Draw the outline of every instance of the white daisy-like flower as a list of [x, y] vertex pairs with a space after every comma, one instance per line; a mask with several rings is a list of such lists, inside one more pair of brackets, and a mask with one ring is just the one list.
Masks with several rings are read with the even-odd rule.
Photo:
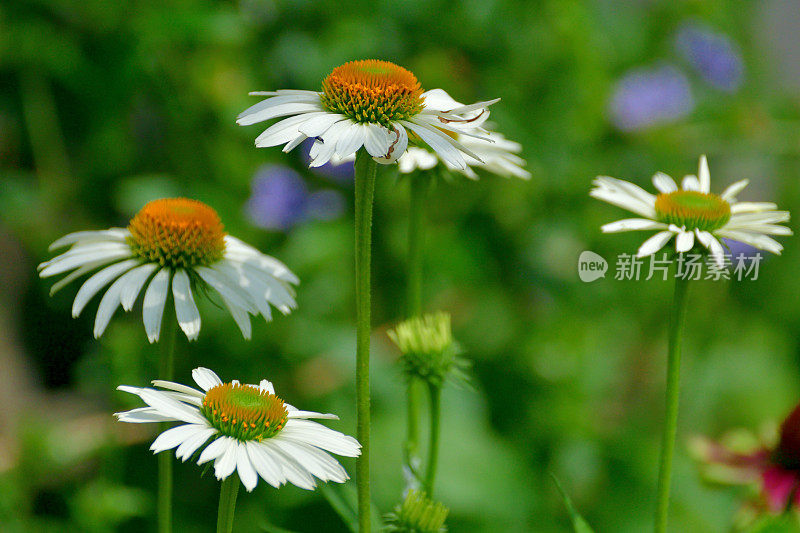
[[100, 337], [119, 306], [130, 312], [143, 289], [143, 324], [150, 343], [159, 340], [163, 313], [170, 294], [173, 298], [177, 322], [190, 341], [199, 336], [201, 318], [192, 293], [203, 288], [211, 296], [212, 289], [230, 312], [245, 338], [251, 337], [250, 314], [263, 316], [267, 321], [271, 320], [271, 304], [286, 315], [296, 307], [293, 286], [300, 281], [284, 264], [226, 233], [216, 211], [195, 199], [173, 198], [152, 201], [143, 207], [126, 228], [71, 233], [54, 242], [49, 250], [70, 246], [69, 250], [38, 266], [41, 278], [70, 273], [52, 286], [51, 295], [74, 280], [95, 271], [78, 290], [72, 308], [72, 317], [77, 317], [92, 298], [111, 283], [100, 300], [94, 326], [94, 337]]
[[675, 250], [680, 253], [689, 251], [698, 243], [709, 250], [716, 263], [724, 266], [724, 249], [718, 238], [725, 238], [744, 243], [779, 255], [784, 247], [769, 235], [792, 235], [792, 230], [778, 224], [790, 221], [789, 211], [777, 211], [777, 204], [766, 202], [737, 202], [736, 197], [748, 184], [748, 180], [742, 180], [730, 185], [720, 196], [710, 192], [710, 176], [706, 157], [701, 155], [698, 176], [686, 175], [679, 186], [670, 176], [660, 172], [653, 175], [653, 184], [660, 194], [654, 195], [627, 181], [605, 176], [598, 176], [594, 182], [595, 187], [589, 195], [645, 217], [620, 220], [603, 226], [602, 231], [606, 233], [641, 230], [661, 230], [642, 244], [637, 253], [638, 258], [648, 256], [660, 250], [675, 236]]
[[162, 432], [149, 447], [155, 454], [176, 448], [176, 457], [185, 462], [202, 448], [197, 465], [213, 461], [216, 478], [222, 481], [236, 471], [246, 489], [251, 492], [256, 486], [259, 477], [276, 488], [288, 482], [311, 491], [316, 485], [315, 477], [323, 481], [345, 482], [349, 478], [343, 467], [329, 453], [350, 457], [360, 456], [361, 446], [355, 439], [309, 419], [339, 419], [334, 415], [298, 410], [276, 396], [272, 383], [263, 379], [259, 385], [240, 384], [237, 380], [224, 384], [214, 371], [200, 367], [192, 371], [193, 379], [202, 390], [169, 381], [153, 380], [153, 385], [161, 389], [120, 386], [119, 390], [137, 395], [149, 406], [115, 414], [119, 421], [134, 423], [178, 421], [185, 423]]
[[249, 125], [280, 117], [288, 117], [274, 124], [255, 139], [256, 147], [269, 147], [284, 144], [283, 152], [288, 152], [308, 138], [318, 139], [310, 151], [311, 167], [322, 166], [333, 158], [343, 159], [355, 153], [362, 147], [379, 163], [388, 164], [397, 160], [407, 149], [409, 141], [430, 147], [443, 160], [459, 169], [467, 168], [465, 154], [477, 160], [482, 159], [454, 136], [484, 136], [480, 125], [489, 117], [487, 107], [500, 99], [465, 105], [453, 105], [454, 100], [441, 88], [424, 92], [415, 76], [409, 71], [390, 62], [377, 60], [350, 61], [334, 69], [323, 82], [321, 92], [302, 90], [280, 90], [272, 92], [254, 92], [249, 94], [269, 97], [241, 113], [237, 119], [239, 125]]

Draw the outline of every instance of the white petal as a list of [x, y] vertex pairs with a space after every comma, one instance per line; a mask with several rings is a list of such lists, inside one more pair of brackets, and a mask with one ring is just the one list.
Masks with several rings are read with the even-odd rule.
[[246, 445], [243, 443], [238, 443], [236, 454], [236, 470], [243, 484], [248, 492], [250, 492], [257, 486], [258, 476], [254, 467], [249, 457]]
[[391, 141], [395, 137], [394, 133], [379, 125], [375, 124], [365, 124], [365, 131], [364, 147], [371, 156], [376, 157], [386, 157]]
[[215, 476], [219, 480], [225, 479], [231, 475], [236, 468], [237, 460], [237, 449], [240, 447], [238, 441], [234, 439], [229, 439], [229, 442], [224, 452], [219, 456], [217, 458], [214, 463]]
[[260, 389], [266, 391], [271, 394], [275, 395], [275, 390], [273, 384], [269, 381], [265, 379], [260, 381], [259, 386]]
[[694, 233], [691, 231], [686, 231], [677, 234], [676, 241], [676, 251], [680, 253], [686, 252], [690, 250], [694, 245]]
[[347, 474], [338, 462], [326, 453], [309, 445], [300, 442], [296, 442], [286, 439], [281, 439], [279, 435], [271, 439], [271, 443], [282, 450], [286, 455], [290, 456], [308, 472], [323, 481], [331, 481], [343, 482], [348, 479]]
[[721, 198], [728, 201], [734, 200], [737, 195], [749, 184], [749, 180], [745, 179], [734, 183], [725, 189], [725, 191], [721, 194]]
[[407, 121], [401, 121], [402, 125], [409, 128], [415, 133], [436, 152], [438, 156], [455, 167], [461, 169], [466, 168], [466, 163], [460, 151], [447, 140], [442, 137], [447, 136], [443, 133], [438, 133], [434, 131], [428, 126], [424, 126], [420, 124]]
[[340, 157], [346, 157], [352, 155], [363, 146], [365, 140], [366, 132], [364, 124], [354, 123], [350, 125], [350, 127], [341, 134], [337, 140], [336, 147], [336, 154]]
[[715, 232], [717, 236], [724, 237], [750, 245], [773, 253], [779, 256], [783, 249], [782, 245], [773, 239], [765, 235], [748, 233], [743, 231], [729, 230], [724, 228]]
[[463, 105], [452, 98], [447, 92], [442, 89], [437, 88], [424, 92], [421, 96], [424, 100], [425, 110], [445, 111], [457, 108]]
[[321, 166], [330, 161], [330, 160], [336, 152], [336, 146], [341, 135], [351, 127], [354, 123], [349, 119], [337, 122], [331, 126], [321, 138], [311, 148], [309, 155], [312, 159], [309, 166], [313, 168]]
[[115, 413], [113, 414], [120, 422], [135, 423], [147, 423], [156, 422], [175, 421], [175, 418], [163, 414], [156, 409], [149, 407], [142, 407], [123, 412]]
[[289, 270], [288, 267], [278, 260], [270, 256], [263, 254], [253, 247], [234, 237], [227, 235], [225, 236], [226, 248], [225, 258], [236, 258], [240, 261], [248, 264], [270, 273], [278, 279], [294, 284], [299, 284], [299, 278]]
[[295, 459], [284, 452], [269, 439], [268, 439], [259, 444], [269, 450], [281, 469], [286, 479], [293, 484], [301, 488], [308, 490], [313, 490], [316, 484], [312, 475], [300, 464]]
[[698, 175], [700, 192], [706, 193], [710, 193], [710, 174], [706, 157], [704, 154], [700, 158]]
[[237, 124], [244, 126], [249, 125], [283, 116], [323, 111], [320, 105], [320, 99], [318, 95], [285, 95], [266, 99], [252, 106], [241, 113], [237, 118]]
[[678, 190], [677, 184], [675, 182], [671, 177], [666, 174], [661, 172], [657, 172], [652, 178], [653, 184], [661, 193], [667, 194]]
[[69, 245], [80, 242], [82, 243], [108, 241], [117, 242], [125, 242], [127, 237], [131, 235], [128, 230], [123, 228], [111, 228], [107, 230], [95, 231], [84, 231], [74, 232], [66, 235], [53, 242], [48, 249], [50, 251]]
[[179, 268], [174, 274], [172, 286], [177, 321], [189, 340], [196, 340], [199, 334], [201, 323], [201, 318], [193, 298], [189, 277], [185, 270]]
[[683, 178], [682, 184], [682, 189], [689, 191], [700, 191], [701, 186], [699, 181], [697, 177], [693, 175], [688, 175]]
[[51, 296], [64, 287], [76, 279], [92, 271], [101, 266], [105, 265], [106, 261], [97, 261], [83, 265], [83, 266], [75, 270], [57, 282], [52, 285], [49, 294]]
[[229, 448], [231, 441], [235, 442], [235, 440], [225, 436], [221, 436], [213, 440], [203, 451], [198, 459], [197, 464], [200, 465], [212, 460], [216, 459], [221, 455]]
[[390, 133], [394, 135], [389, 138], [390, 143], [386, 157], [379, 158], [375, 158], [376, 161], [383, 164], [388, 164], [398, 160], [407, 150], [408, 144], [408, 133], [402, 125], [398, 124], [394, 124], [394, 129]]
[[327, 114], [323, 113], [310, 113], [290, 117], [279, 121], [268, 128], [256, 138], [255, 143], [257, 147], [271, 147], [286, 143], [297, 137], [300, 133], [298, 129], [300, 125], [307, 121], [309, 117]]
[[161, 433], [150, 446], [150, 450], [157, 454], [165, 450], [171, 449], [176, 447], [199, 432], [208, 429], [207, 425], [193, 424], [188, 424], [175, 427]]
[[246, 442], [245, 445], [246, 450], [253, 466], [261, 478], [271, 485], [276, 488], [280, 487], [286, 480], [279, 465], [275, 461], [268, 450], [264, 447], [252, 442]]
[[150, 389], [142, 389], [139, 393], [140, 398], [146, 403], [152, 407], [158, 410], [163, 414], [193, 424], [207, 424], [206, 420], [200, 413], [198, 408], [184, 404], [170, 397], [167, 393]]
[[671, 231], [662, 231], [647, 239], [640, 247], [637, 253], [637, 257], [645, 257], [653, 254], [660, 250], [672, 237], [675, 234]]
[[138, 264], [137, 260], [126, 260], [107, 267], [99, 271], [86, 280], [81, 287], [76, 295], [72, 308], [72, 314], [73, 318], [78, 317], [85, 306], [95, 294], [108, 284], [112, 280], [119, 277], [123, 273], [129, 270]]
[[224, 298], [249, 311], [254, 309], [250, 302], [249, 296], [242, 288], [237, 285], [224, 274], [215, 268], [199, 266], [194, 269], [205, 282], [219, 293]]
[[709, 232], [705, 231], [696, 230], [696, 234], [701, 243], [704, 246], [709, 249], [712, 257], [719, 267], [724, 266], [724, 249], [720, 242]]
[[248, 341], [251, 337], [251, 324], [247, 310], [240, 307], [223, 296], [222, 298], [224, 303], [228, 309], [240, 330], [244, 338]]
[[125, 244], [121, 244], [111, 243], [116, 249], [107, 251], [87, 250], [81, 250], [76, 252], [70, 251], [39, 265], [40, 271], [39, 276], [44, 278], [63, 273], [86, 265], [91, 263], [95, 263], [99, 265], [111, 263], [121, 259], [126, 259], [133, 255], [129, 247]]
[[601, 231], [605, 233], [609, 233], [642, 230], [665, 229], [668, 228], [666, 224], [647, 219], [637, 218], [633, 218], [631, 219], [624, 219], [607, 224], [601, 227]]
[[213, 428], [208, 427], [197, 432], [193, 435], [185, 439], [176, 450], [176, 457], [184, 462], [188, 459], [211, 437], [217, 433], [217, 430]]
[[156, 342], [159, 338], [164, 307], [167, 299], [170, 277], [170, 269], [166, 267], [160, 270], [151, 280], [145, 293], [143, 304], [143, 322], [148, 339], [150, 343]]
[[195, 382], [206, 392], [215, 387], [223, 383], [216, 373], [209, 369], [204, 367], [199, 367], [192, 370], [192, 376]]
[[356, 439], [315, 422], [308, 420], [290, 419], [280, 434], [284, 437], [289, 438], [312, 445], [338, 455], [353, 457], [360, 455], [361, 446]]
[[160, 380], [152, 380], [152, 384], [157, 387], [170, 390], [197, 397], [202, 398], [205, 394], [202, 392], [182, 384], [176, 383], [170, 381]]
[[731, 214], [744, 213], [755, 213], [773, 210], [777, 210], [777, 206], [775, 203], [767, 202], [738, 202], [731, 205]]
[[323, 134], [334, 124], [347, 118], [343, 115], [326, 112], [319, 114], [314, 114], [304, 115], [308, 117], [298, 128], [299, 132], [304, 134], [308, 137], [317, 137]]
[[108, 289], [101, 299], [95, 320], [94, 329], [93, 333], [95, 338], [99, 338], [105, 330], [113, 315], [120, 304], [120, 295], [126, 281], [123, 276], [116, 280]]
[[288, 418], [293, 419], [326, 419], [337, 420], [340, 418], [336, 415], [331, 413], [321, 413], [309, 411], [301, 410], [289, 406], [289, 404], [285, 404], [288, 410]]
[[154, 263], [148, 263], [133, 269], [125, 274], [126, 282], [123, 287], [120, 296], [120, 301], [122, 306], [125, 311], [131, 310], [142, 288], [150, 276], [159, 266]]

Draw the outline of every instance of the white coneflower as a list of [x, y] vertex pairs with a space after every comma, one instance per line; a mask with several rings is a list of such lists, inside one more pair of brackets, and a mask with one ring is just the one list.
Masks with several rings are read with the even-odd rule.
[[286, 315], [296, 306], [292, 285], [300, 281], [284, 264], [226, 233], [216, 212], [210, 207], [198, 201], [182, 198], [154, 200], [143, 207], [126, 228], [113, 228], [101, 231], [83, 231], [66, 235], [51, 245], [50, 250], [71, 246], [69, 250], [39, 265], [39, 274], [42, 278], [70, 273], [52, 287], [51, 294], [78, 278], [97, 270], [79, 289], [72, 306], [72, 317], [77, 317], [89, 301], [110, 283], [100, 302], [94, 325], [94, 337], [101, 336], [119, 305], [130, 312], [144, 287], [143, 320], [146, 333], [150, 343], [158, 341], [165, 305], [171, 290], [178, 322], [188, 339], [193, 340], [199, 336], [201, 319], [192, 294], [200, 287], [213, 289], [228, 309], [246, 338], [251, 336], [250, 314], [261, 314], [267, 320], [271, 319], [270, 303]]
[[345, 482], [349, 478], [343, 467], [328, 452], [349, 457], [359, 456], [361, 445], [353, 438], [328, 428], [309, 419], [339, 419], [334, 415], [299, 410], [277, 397], [272, 384], [264, 379], [257, 385], [241, 384], [235, 380], [224, 384], [212, 370], [200, 367], [193, 370], [192, 376], [201, 390], [168, 381], [155, 380], [152, 384], [164, 390], [123, 386], [117, 388], [139, 396], [148, 406], [114, 414], [120, 421], [134, 423], [178, 421], [184, 423], [160, 433], [149, 449], [157, 453], [176, 448], [176, 457], [185, 461], [202, 448], [197, 464], [213, 461], [216, 478], [222, 480], [236, 472], [247, 490], [251, 491], [256, 487], [259, 477], [276, 488], [288, 482], [310, 491], [316, 486], [315, 477], [323, 481]]
[[270, 97], [239, 114], [237, 124], [249, 125], [280, 117], [288, 117], [272, 125], [255, 140], [257, 148], [285, 144], [283, 151], [288, 152], [308, 138], [318, 139], [310, 151], [311, 167], [322, 166], [333, 158], [345, 158], [355, 153], [363, 146], [376, 161], [387, 164], [396, 161], [407, 149], [409, 141], [428, 146], [450, 165], [460, 169], [467, 168], [465, 154], [477, 160], [482, 159], [454, 136], [481, 135], [480, 125], [488, 118], [487, 107], [500, 99], [466, 105], [452, 105], [453, 100], [441, 88], [424, 92], [415, 76], [409, 71], [390, 62], [377, 60], [362, 60], [349, 62], [334, 69], [323, 82], [321, 92], [302, 90], [280, 90], [272, 92], [254, 92], [250, 94]]
[[589, 195], [645, 217], [620, 220], [603, 226], [602, 232], [615, 232], [641, 230], [661, 230], [641, 244], [637, 256], [642, 257], [651, 255], [662, 249], [674, 236], [676, 252], [686, 252], [692, 249], [697, 242], [709, 250], [716, 263], [722, 266], [724, 262], [724, 248], [717, 238], [725, 238], [741, 242], [777, 254], [782, 251], [782, 246], [768, 235], [792, 235], [792, 230], [778, 224], [790, 221], [789, 211], [778, 211], [776, 204], [767, 202], [736, 202], [736, 195], [746, 187], [748, 180], [742, 180], [730, 185], [720, 196], [710, 192], [710, 176], [706, 156], [701, 156], [698, 176], [690, 175], [686, 176], [679, 187], [673, 179], [664, 173], [656, 173], [653, 178], [653, 184], [660, 194], [654, 195], [629, 182], [605, 176], [599, 176], [594, 180], [595, 187]]

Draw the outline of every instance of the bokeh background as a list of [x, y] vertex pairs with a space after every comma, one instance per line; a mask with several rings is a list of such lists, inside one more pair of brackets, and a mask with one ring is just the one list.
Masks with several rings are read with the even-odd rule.
[[[410, 68], [426, 88], [442, 87], [463, 102], [503, 97], [491, 112], [498, 129], [521, 143], [533, 178], [528, 182], [485, 175], [476, 183], [459, 176], [440, 181], [430, 196], [425, 285], [426, 308], [452, 312], [455, 335], [474, 364], [474, 391], [452, 388], [445, 392], [438, 497], [451, 508], [451, 532], [569, 532], [568, 517], [549, 474], [557, 476], [596, 531], [639, 532], [650, 528], [660, 436], [670, 282], [577, 279], [577, 257], [585, 249], [612, 259], [639, 246], [643, 234], [600, 235], [599, 225], [623, 217], [623, 211], [587, 197], [595, 174], [618, 176], [646, 186], [656, 169], [678, 176], [695, 172], [699, 154], [707, 152], [715, 190], [743, 178], [752, 182], [740, 199], [772, 201], [800, 213], [800, 4], [797, 0], [731, 1], [496, 0], [420, 1], [204, 0], [109, 2], [102, 0], [5, 0], [0, 6], [0, 521], [3, 531], [140, 531], [153, 529], [156, 460], [148, 450], [156, 427], [122, 427], [110, 413], [137, 405], [115, 385], [143, 385], [155, 376], [157, 348], [147, 344], [139, 311], [119, 312], [100, 341], [91, 337], [95, 302], [75, 321], [69, 313], [77, 285], [48, 297], [51, 281], [38, 280], [35, 265], [48, 258], [47, 244], [69, 231], [123, 226], [148, 199], [179, 194], [200, 199], [218, 210], [229, 231], [286, 262], [302, 280], [295, 314], [255, 325], [252, 342], [243, 341], [231, 318], [204, 301], [201, 339], [179, 344], [176, 377], [187, 383], [193, 366], [211, 366], [225, 379], [271, 379], [293, 404], [342, 416], [332, 427], [354, 434], [353, 176], [347, 167], [308, 171], [302, 150], [254, 149], [259, 127], [237, 127], [234, 116], [256, 101], [247, 91], [286, 88], [316, 89], [332, 68], [353, 58], [385, 58]], [[716, 436], [733, 427], [757, 428], [783, 418], [800, 398], [798, 240], [787, 237], [785, 255], [763, 261], [757, 281], [695, 283], [686, 328], [681, 418], [671, 514], [673, 532], [728, 531], [746, 490], [715, 490], [702, 483], [684, 445], [691, 434]], [[378, 178], [374, 223], [373, 482], [375, 503], [386, 513], [398, 502], [403, 483], [399, 465], [404, 422], [402, 378], [385, 330], [403, 316], [408, 184], [387, 167]], [[240, 496], [236, 522], [241, 531], [346, 531], [321, 493], [262, 485]], [[185, 532], [213, 530], [219, 484], [191, 463], [176, 466], [176, 528]]]

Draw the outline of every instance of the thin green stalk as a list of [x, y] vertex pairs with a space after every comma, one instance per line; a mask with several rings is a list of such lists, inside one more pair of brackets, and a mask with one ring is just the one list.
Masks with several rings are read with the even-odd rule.
[[[424, 215], [426, 188], [427, 183], [424, 176], [417, 174], [409, 175], [410, 191], [408, 237], [408, 272], [407, 301], [409, 318], [421, 315], [422, 308], [423, 251], [424, 247]], [[418, 380], [414, 376], [409, 376], [407, 382], [407, 436], [404, 448], [406, 466], [412, 474], [416, 476], [418, 467], [420, 392]]]
[[377, 164], [367, 152], [363, 149], [358, 152], [355, 167], [355, 261], [357, 328], [356, 373], [357, 438], [361, 445], [361, 454], [356, 463], [356, 475], [359, 527], [360, 533], [368, 533], [371, 528], [369, 459], [370, 447], [370, 396], [369, 369], [371, 320], [370, 316], [371, 308], [370, 284], [372, 211]]
[[[171, 533], [172, 527], [173, 462], [171, 452], [165, 451], [158, 454], [158, 502], [157, 506], [158, 526], [158, 533]], [[159, 363], [159, 379], [172, 381], [174, 374], [174, 356], [177, 330], [178, 326], [174, 315], [175, 311], [170, 298], [165, 305], [165, 310], [162, 319], [162, 337], [160, 341], [161, 352]], [[165, 431], [171, 427], [171, 423], [161, 423], [161, 432]]]
[[657, 503], [654, 532], [659, 533], [665, 533], [667, 524], [672, 467], [677, 429], [680, 383], [681, 338], [686, 307], [686, 297], [689, 280], [676, 276], [674, 297], [669, 326], [666, 396], [665, 422], [662, 440], [662, 445], [657, 493]]
[[217, 533], [231, 533], [233, 529], [234, 516], [235, 508], [240, 482], [238, 475], [235, 471], [221, 482], [218, 512], [217, 527]]
[[439, 437], [440, 407], [441, 401], [441, 387], [429, 383], [428, 387], [430, 406], [430, 421], [429, 440], [428, 461], [425, 482], [425, 489], [429, 498], [433, 498], [433, 493], [438, 459]]

